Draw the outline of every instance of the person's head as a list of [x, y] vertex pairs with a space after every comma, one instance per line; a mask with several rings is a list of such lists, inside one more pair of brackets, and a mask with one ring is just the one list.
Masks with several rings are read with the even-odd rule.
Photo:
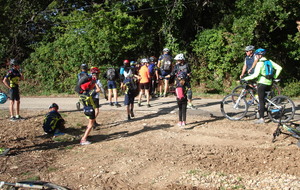
[[149, 64], [149, 60], [146, 58], [142, 58], [140, 62], [142, 66], [143, 65], [148, 65]]
[[175, 61], [176, 59], [176, 63], [180, 64], [184, 64], [185, 60], [184, 56], [181, 52], [181, 54], [177, 54], [174, 59]]
[[134, 61], [130, 61], [130, 66], [135, 66], [137, 63]]
[[52, 103], [49, 107], [49, 111], [58, 111], [59, 107], [56, 103]]
[[155, 56], [151, 56], [149, 59], [150, 62], [152, 63], [157, 61], [157, 58]]
[[81, 70], [83, 71], [87, 71], [88, 69], [88, 68], [87, 64], [81, 64]]
[[261, 58], [266, 54], [266, 50], [262, 48], [260, 48], [256, 50], [254, 54], [256, 55], [256, 57], [260, 59]]
[[252, 56], [255, 49], [256, 48], [252, 45], [247, 46], [245, 47], [245, 51], [247, 56]]
[[97, 78], [100, 73], [100, 71], [98, 67], [92, 67], [90, 70], [91, 75], [92, 73], [93, 78]]
[[168, 48], [164, 48], [163, 51], [164, 54], [168, 54], [170, 50]]
[[124, 66], [126, 67], [130, 66], [130, 64], [129, 60], [124, 60], [123, 63]]
[[14, 68], [18, 69], [20, 65], [18, 60], [14, 59], [11, 59], [10, 61], [10, 65], [13, 69]]

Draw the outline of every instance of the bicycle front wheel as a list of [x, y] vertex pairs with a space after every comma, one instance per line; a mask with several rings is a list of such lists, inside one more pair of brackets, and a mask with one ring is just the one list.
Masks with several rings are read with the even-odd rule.
[[[286, 96], [274, 96], [276, 97], [272, 98], [270, 103], [268, 103], [267, 110], [269, 119], [273, 121], [274, 122], [278, 123], [281, 116], [281, 122], [284, 123], [289, 121], [292, 119], [293, 119], [295, 112], [295, 105], [293, 101], [289, 98]], [[282, 114], [281, 113], [281, 109], [284, 107]]]
[[221, 105], [221, 112], [223, 115], [225, 117], [230, 120], [239, 120], [243, 118], [246, 114], [248, 110], [247, 102], [246, 102], [245, 98], [241, 98], [240, 99], [239, 94], [229, 94], [222, 100]]

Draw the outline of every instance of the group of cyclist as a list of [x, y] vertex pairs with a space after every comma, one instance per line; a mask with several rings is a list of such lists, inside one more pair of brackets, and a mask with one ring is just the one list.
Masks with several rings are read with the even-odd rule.
[[[81, 71], [78, 75], [78, 81], [85, 77], [91, 79], [79, 87], [82, 89], [81, 100], [84, 105], [85, 115], [90, 119], [85, 133], [81, 140], [82, 145], [90, 144], [87, 138], [92, 128], [98, 125], [96, 118], [99, 113], [99, 92], [103, 93], [111, 106], [121, 107], [118, 101], [117, 82], [119, 80], [121, 84], [121, 88], [125, 93], [125, 98], [124, 103], [127, 107], [128, 120], [134, 117], [133, 109], [134, 107], [134, 98], [138, 95], [137, 105], [142, 107], [142, 98], [145, 94], [147, 107], [151, 107], [150, 101], [150, 97], [168, 97], [169, 89], [170, 84], [175, 86], [176, 90], [177, 102], [179, 110], [179, 120], [178, 125], [183, 127], [186, 123], [186, 108], [196, 109], [192, 103], [192, 92], [190, 83], [191, 75], [191, 69], [183, 54], [177, 54], [174, 59], [176, 63], [173, 63], [173, 59], [168, 48], [163, 48], [163, 54], [157, 59], [153, 56], [146, 58], [141, 58], [138, 62], [134, 61], [124, 60], [121, 68], [108, 68], [103, 76], [107, 81], [108, 97], [99, 78], [100, 71], [98, 67], [92, 67], [89, 74], [89, 70], [86, 64], [81, 64]], [[240, 77], [241, 81], [249, 81], [257, 79], [257, 91], [259, 99], [259, 118], [254, 122], [258, 124], [264, 123], [265, 101], [265, 92], [270, 90], [273, 79], [265, 77], [265, 70], [264, 63], [267, 59], [265, 56], [267, 50], [260, 48], [255, 50], [254, 46], [250, 45], [245, 48], [246, 55], [244, 65]], [[23, 75], [20, 71], [19, 63], [15, 60], [10, 61], [11, 68], [3, 80], [4, 85], [9, 89], [10, 105], [10, 120], [13, 121], [20, 119], [24, 119], [19, 115], [20, 106], [19, 81], [23, 79]], [[278, 64], [271, 60], [269, 60], [275, 70], [274, 79], [278, 77], [282, 69]]]
[[[265, 109], [265, 96], [266, 92], [271, 90], [273, 79], [276, 79], [282, 71], [282, 67], [273, 61], [268, 59], [265, 57], [266, 53], [266, 49], [260, 48], [259, 47], [256, 51], [254, 46], [250, 45], [245, 48], [246, 55], [242, 72], [240, 76], [241, 82], [246, 81], [251, 81], [256, 79], [257, 86], [257, 90], [259, 101], [259, 115], [258, 119], [253, 123], [257, 124], [261, 124], [265, 123], [264, 117]], [[268, 61], [267, 60], [271, 62], [272, 66], [275, 71], [273, 76], [274, 77], [270, 78], [266, 76], [265, 61]]]

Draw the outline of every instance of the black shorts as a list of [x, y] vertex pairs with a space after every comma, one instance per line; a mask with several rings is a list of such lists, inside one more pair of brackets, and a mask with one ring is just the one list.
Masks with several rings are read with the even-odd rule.
[[150, 83], [149, 82], [147, 83], [141, 83], [139, 84], [139, 88], [143, 90], [144, 89], [148, 90], [150, 87]]
[[93, 98], [94, 104], [95, 104], [95, 108], [99, 108], [100, 106], [99, 102], [99, 98]]
[[91, 106], [86, 106], [82, 109], [84, 110], [84, 114], [88, 117], [87, 118], [91, 119], [95, 119], [96, 118], [95, 115], [95, 111], [93, 107]]
[[125, 94], [124, 103], [124, 105], [127, 105], [134, 104], [134, 99], [135, 97], [133, 95]]
[[10, 100], [14, 100], [19, 101], [20, 100], [20, 96], [19, 89], [18, 87], [14, 87], [10, 89], [9, 92]]

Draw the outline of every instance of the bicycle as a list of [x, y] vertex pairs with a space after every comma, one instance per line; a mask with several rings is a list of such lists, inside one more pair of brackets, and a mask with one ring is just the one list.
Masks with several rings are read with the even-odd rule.
[[[253, 88], [247, 83], [245, 83], [242, 90], [240, 94], [230, 94], [224, 97], [220, 105], [223, 116], [230, 120], [240, 120], [245, 117], [247, 113], [250, 106], [256, 104], [257, 106], [256, 113], [259, 109], [259, 101], [254, 95], [253, 91], [249, 90], [249, 88]], [[272, 91], [267, 91], [265, 98], [267, 104], [266, 106], [267, 114], [270, 120], [277, 123], [279, 122], [279, 116], [280, 118], [279, 110], [285, 105], [284, 114], [281, 116], [284, 117], [280, 122], [287, 122], [291, 120], [294, 116], [295, 112], [295, 105], [293, 101], [289, 97], [281, 95], [269, 98]], [[249, 93], [252, 98], [250, 101], [246, 101], [246, 95]]]
[[54, 190], [69, 190], [69, 189], [52, 183], [41, 181], [22, 181], [14, 183], [4, 182], [6, 181], [0, 181], [0, 186], [1, 190], [3, 189], [10, 190], [14, 190], [31, 189], [37, 189]]
[[[271, 97], [274, 97], [281, 94], [281, 90], [278, 84], [276, 84], [280, 82], [280, 79], [274, 79], [272, 85], [271, 89], [272, 89], [271, 93]], [[244, 85], [240, 85], [236, 87], [232, 90], [231, 94], [240, 94], [243, 89], [244, 89], [243, 86]], [[246, 89], [252, 91], [254, 95], [255, 93], [256, 95], [257, 89], [257, 84], [255, 82], [251, 82], [251, 85], [248, 85], [252, 88]], [[251, 94], [248, 99], [247, 97], [246, 99], [251, 100], [252, 98]], [[248, 94], [250, 94], [249, 92]]]
[[[300, 124], [293, 123], [293, 122], [288, 125], [289, 124], [284, 124], [281, 122], [281, 118], [280, 117], [278, 125], [276, 129], [273, 134], [272, 144], [273, 142], [274, 144], [276, 137], [277, 137], [281, 134], [285, 134], [285, 135], [293, 137], [297, 139], [298, 140], [297, 145], [299, 148], [300, 146]], [[282, 116], [283, 112], [284, 109], [281, 109], [280, 112], [281, 115], [279, 116]]]

